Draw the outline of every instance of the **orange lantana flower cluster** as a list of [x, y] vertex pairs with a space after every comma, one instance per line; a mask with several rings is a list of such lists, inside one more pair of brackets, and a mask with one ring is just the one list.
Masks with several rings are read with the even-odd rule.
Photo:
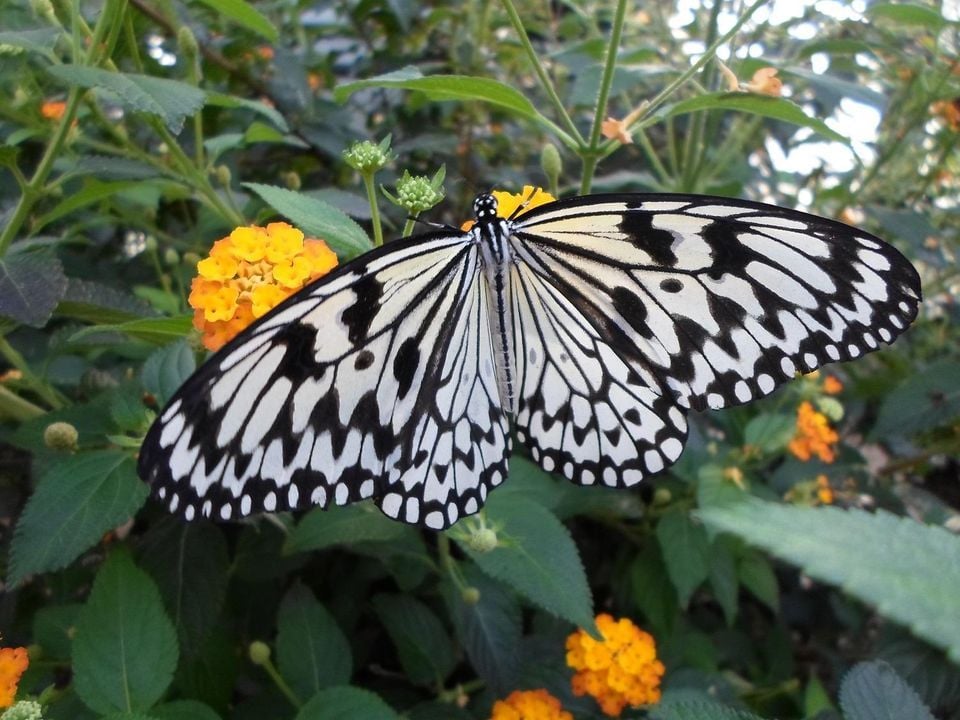
[[572, 679], [572, 691], [579, 696], [588, 694], [596, 699], [605, 714], [618, 717], [626, 705], [637, 706], [656, 703], [660, 700], [660, 683], [665, 668], [657, 657], [654, 638], [626, 618], [616, 620], [608, 614], [599, 614], [596, 619], [596, 625], [603, 637], [602, 641], [595, 640], [582, 629], [570, 635], [566, 643], [568, 666], [577, 671]]
[[495, 702], [490, 720], [573, 720], [571, 713], [563, 710], [560, 701], [544, 689], [523, 691], [514, 691], [504, 700], [499, 700]]
[[807, 461], [815, 455], [824, 462], [829, 463], [835, 459], [835, 445], [839, 439], [837, 432], [830, 426], [828, 418], [823, 414], [817, 411], [810, 402], [805, 401], [800, 404], [798, 410], [796, 434], [788, 445], [789, 451], [800, 460]]
[[[491, 194], [498, 200], [497, 215], [502, 218], [508, 218], [514, 215], [518, 208], [522, 206], [523, 210], [517, 214], [522, 214], [538, 206], [556, 201], [556, 197], [538, 187], [525, 185], [520, 193], [511, 193], [500, 190], [494, 190]], [[461, 225], [461, 229], [466, 232], [474, 225], [475, 220], [468, 220]]]
[[251, 323], [307, 284], [326, 274], [337, 265], [337, 257], [323, 240], [305, 239], [301, 231], [282, 222], [262, 226], [238, 227], [227, 237], [215, 242], [207, 258], [197, 263], [198, 276], [192, 282], [189, 304], [195, 309], [194, 326], [203, 333], [203, 346], [216, 351]]
[[13, 704], [17, 691], [19, 682], [22, 675], [28, 667], [29, 661], [26, 648], [17, 647], [15, 648], [0, 648], [0, 708], [7, 708]]

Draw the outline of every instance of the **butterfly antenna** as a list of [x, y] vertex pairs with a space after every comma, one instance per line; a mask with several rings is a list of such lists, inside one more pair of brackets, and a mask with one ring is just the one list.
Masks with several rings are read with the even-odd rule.
[[408, 215], [407, 220], [417, 224], [421, 224], [431, 228], [449, 231], [459, 231], [459, 229], [447, 223], [442, 223], [425, 220], [418, 217]]
[[508, 220], [513, 221], [515, 217], [524, 212], [536, 193], [537, 188], [530, 187], [529, 193], [526, 197], [522, 197], [520, 202], [510, 215]]

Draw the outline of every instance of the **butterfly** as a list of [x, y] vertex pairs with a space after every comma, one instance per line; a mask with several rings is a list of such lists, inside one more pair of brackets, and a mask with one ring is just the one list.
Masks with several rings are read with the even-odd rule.
[[482, 193], [472, 204], [476, 222], [468, 231], [450, 228], [395, 241], [353, 260], [295, 294], [246, 329], [198, 369], [178, 390], [147, 433], [139, 457], [139, 472], [169, 511], [185, 518], [235, 519], [252, 514], [372, 499], [388, 517], [440, 530], [481, 509], [490, 490], [505, 482], [514, 441], [521, 443], [541, 467], [583, 485], [630, 487], [674, 464], [684, 448], [689, 411], [730, 407], [765, 396], [786, 381], [829, 362], [852, 359], [892, 341], [915, 319], [921, 295], [918, 273], [898, 251], [871, 234], [832, 220], [756, 202], [697, 195], [612, 194], [574, 197], [499, 218], [495, 196]]

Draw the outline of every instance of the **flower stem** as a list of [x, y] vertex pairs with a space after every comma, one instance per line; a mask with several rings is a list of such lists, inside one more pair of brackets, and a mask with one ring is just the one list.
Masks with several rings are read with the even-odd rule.
[[362, 171], [361, 173], [371, 211], [371, 219], [374, 236], [374, 247], [380, 247], [383, 243], [383, 238], [381, 222], [374, 182], [374, 177], [375, 171]]
[[303, 704], [279, 673], [274, 666], [269, 657], [261, 666], [284, 696], [289, 700], [294, 707], [299, 710]]

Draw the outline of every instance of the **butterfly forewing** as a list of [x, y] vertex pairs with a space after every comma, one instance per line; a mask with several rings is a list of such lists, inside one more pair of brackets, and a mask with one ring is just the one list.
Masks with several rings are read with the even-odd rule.
[[240, 335], [198, 371], [176, 394], [142, 445], [140, 473], [152, 483], [153, 493], [173, 511], [190, 520], [201, 515], [224, 519], [256, 512], [345, 503], [372, 497], [389, 516], [439, 529], [480, 508], [490, 487], [505, 479], [509, 443], [508, 426], [494, 376], [487, 295], [483, 292], [478, 248], [463, 234], [446, 234], [403, 243], [352, 265], [301, 292]]
[[604, 339], [611, 327], [630, 336], [663, 387], [671, 389], [680, 404], [698, 409], [736, 405], [767, 394], [787, 379], [831, 361], [852, 359], [894, 339], [916, 316], [920, 296], [919, 279], [913, 267], [896, 250], [871, 235], [844, 224], [759, 203], [684, 195], [614, 195], [577, 198], [537, 208], [515, 222], [516, 241], [536, 264], [548, 285], [575, 289], [603, 312], [593, 324]]

